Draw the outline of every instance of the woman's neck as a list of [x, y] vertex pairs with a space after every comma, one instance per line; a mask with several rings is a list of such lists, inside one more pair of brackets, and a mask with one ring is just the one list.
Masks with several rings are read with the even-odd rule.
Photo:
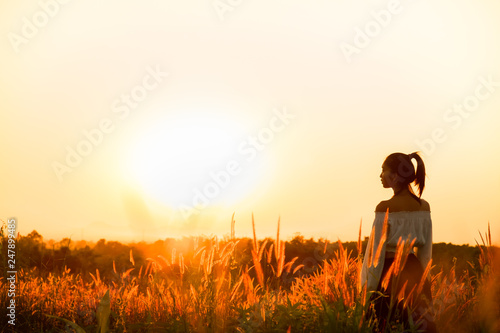
[[399, 197], [410, 197], [414, 199], [420, 204], [421, 204], [421, 201], [419, 197], [415, 195], [409, 187], [401, 187], [399, 188], [393, 188], [394, 194], [392, 198]]
[[408, 187], [393, 187], [394, 194], [393, 197], [397, 196], [406, 195], [411, 195], [410, 191], [409, 191]]

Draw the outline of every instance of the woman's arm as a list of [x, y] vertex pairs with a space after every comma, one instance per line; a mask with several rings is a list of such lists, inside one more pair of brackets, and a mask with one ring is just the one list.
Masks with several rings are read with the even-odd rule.
[[360, 284], [361, 290], [366, 284], [367, 291], [373, 291], [377, 290], [378, 285], [384, 265], [386, 244], [385, 237], [382, 240], [384, 226], [385, 214], [380, 214], [380, 211], [375, 217], [371, 233], [365, 253], [360, 279]]
[[424, 245], [417, 250], [417, 257], [421, 263], [423, 267], [424, 271], [431, 260], [432, 258], [432, 245], [433, 241], [432, 230], [432, 223], [433, 222], [429, 221], [429, 225], [424, 229], [425, 231], [425, 241]]
[[[432, 226], [432, 219], [429, 219], [428, 223], [423, 229], [424, 233], [423, 237], [425, 240], [424, 245], [418, 249], [416, 253], [418, 258], [422, 265], [424, 270], [425, 270], [429, 262], [432, 258], [432, 245], [433, 241]], [[422, 199], [422, 205], [424, 210], [428, 210], [430, 213], [430, 206], [428, 202]]]

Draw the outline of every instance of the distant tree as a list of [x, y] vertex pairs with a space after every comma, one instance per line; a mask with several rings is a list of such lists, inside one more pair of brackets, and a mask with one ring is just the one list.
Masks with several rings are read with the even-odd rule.
[[26, 236], [22, 236], [18, 237], [17, 244], [17, 259], [19, 263], [18, 267], [29, 268], [33, 267], [42, 268], [42, 258], [45, 247], [43, 241], [43, 237], [35, 230], [34, 230]]

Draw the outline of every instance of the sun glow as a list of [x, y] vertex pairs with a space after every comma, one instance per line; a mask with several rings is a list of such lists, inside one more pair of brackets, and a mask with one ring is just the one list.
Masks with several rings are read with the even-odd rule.
[[238, 151], [239, 144], [244, 141], [244, 132], [238, 124], [230, 121], [225, 117], [218, 117], [203, 115], [189, 116], [165, 119], [147, 127], [143, 134], [134, 140], [125, 163], [127, 174], [133, 182], [137, 184], [147, 196], [159, 203], [176, 209], [205, 207], [209, 205], [234, 203], [249, 194], [259, 179], [259, 163], [245, 164]]

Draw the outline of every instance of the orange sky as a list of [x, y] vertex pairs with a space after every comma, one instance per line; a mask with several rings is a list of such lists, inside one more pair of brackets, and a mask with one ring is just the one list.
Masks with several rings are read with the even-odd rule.
[[421, 151], [429, 173], [423, 197], [431, 203], [435, 242], [474, 243], [490, 222], [494, 240], [500, 240], [500, 43], [500, 5], [492, 1], [349, 1], [310, 2], [293, 0], [265, 2], [247, 1], [166, 1], [150, 3], [44, 0], [32, 3], [6, 0], [0, 6], [0, 50], [2, 55], [0, 83], [0, 185], [0, 219], [17, 218], [18, 231], [25, 234], [36, 228], [46, 239], [68, 237], [78, 239], [154, 240], [167, 237], [229, 233], [231, 215], [235, 211], [237, 236], [251, 236], [251, 215], [254, 211], [258, 237], [274, 235], [279, 215], [284, 237], [300, 233], [307, 237], [356, 240], [361, 219], [364, 235], [368, 235], [375, 205], [393, 194], [379, 185], [380, 166], [389, 153]]

